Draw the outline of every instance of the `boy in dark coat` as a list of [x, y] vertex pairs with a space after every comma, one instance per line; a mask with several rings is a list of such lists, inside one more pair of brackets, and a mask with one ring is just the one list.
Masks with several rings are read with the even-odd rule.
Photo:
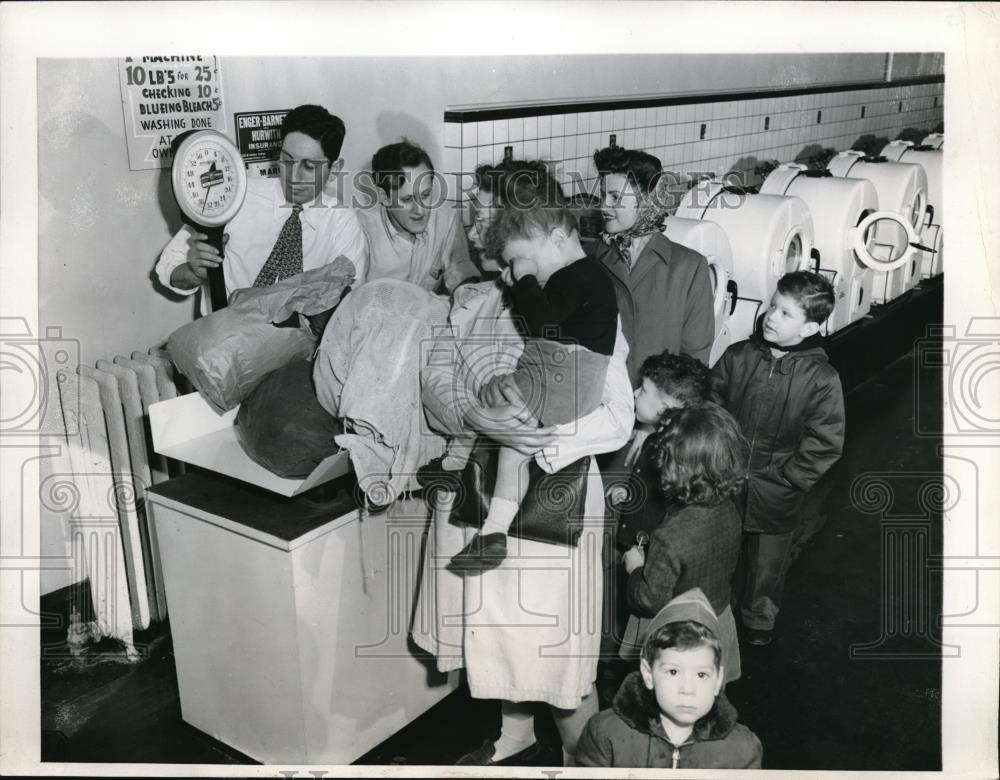
[[702, 590], [695, 588], [671, 600], [651, 622], [638, 672], [632, 672], [622, 684], [611, 707], [591, 717], [576, 747], [576, 766], [631, 768], [735, 769], [760, 768], [762, 756], [761, 742], [751, 730], [736, 721], [736, 711], [721, 691], [724, 677], [718, 622]]
[[768, 309], [751, 339], [730, 346], [713, 368], [713, 379], [723, 404], [736, 418], [750, 444], [744, 522], [746, 578], [740, 612], [749, 645], [769, 645], [784, 586], [793, 541], [801, 519], [801, 511], [807, 492], [840, 457], [844, 441], [845, 417], [841, 381], [821, 345], [820, 327], [832, 310], [835, 302], [832, 286], [818, 274], [798, 270], [781, 277]]

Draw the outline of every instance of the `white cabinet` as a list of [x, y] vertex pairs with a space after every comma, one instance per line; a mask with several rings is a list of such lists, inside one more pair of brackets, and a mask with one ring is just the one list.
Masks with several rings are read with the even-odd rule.
[[428, 516], [423, 500], [410, 498], [396, 503], [389, 512], [360, 519], [349, 493], [350, 476], [320, 488], [326, 496], [334, 495], [337, 485], [346, 488], [327, 501], [308, 493], [288, 499], [228, 478], [191, 472], [150, 489], [148, 500], [161, 549], [183, 720], [262, 763], [342, 764], [351, 762], [419, 716], [457, 686], [457, 673], [444, 675], [407, 639]]

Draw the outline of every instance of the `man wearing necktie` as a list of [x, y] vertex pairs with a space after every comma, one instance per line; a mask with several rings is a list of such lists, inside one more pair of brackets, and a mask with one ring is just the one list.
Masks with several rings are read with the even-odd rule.
[[[192, 294], [205, 283], [208, 269], [222, 264], [227, 296], [237, 289], [265, 286], [302, 272], [323, 266], [342, 254], [355, 265], [357, 283], [364, 282], [367, 263], [366, 243], [356, 213], [323, 191], [332, 174], [339, 172], [344, 164], [340, 154], [345, 134], [344, 122], [320, 106], [302, 105], [285, 115], [280, 131], [282, 142], [278, 178], [249, 178], [246, 198], [240, 211], [224, 230], [225, 255], [223, 260], [202, 234], [185, 225], [169, 242], [156, 265], [157, 276], [163, 285], [182, 295]], [[201, 307], [205, 314], [208, 296], [203, 293]]]

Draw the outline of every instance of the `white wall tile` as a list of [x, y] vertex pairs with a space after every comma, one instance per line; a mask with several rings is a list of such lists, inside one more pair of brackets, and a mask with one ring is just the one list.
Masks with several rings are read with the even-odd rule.
[[493, 123], [493, 143], [505, 143], [508, 139], [508, 120], [495, 120]]
[[462, 153], [460, 148], [452, 148], [446, 147], [444, 151], [443, 168], [446, 172], [451, 172], [461, 170]]
[[486, 121], [484, 122], [478, 123], [478, 143], [481, 145], [490, 145], [494, 142], [493, 131], [493, 121]]
[[475, 181], [474, 172], [470, 171], [471, 172], [464, 172], [460, 177], [455, 177], [457, 189], [462, 192], [469, 192], [474, 187]]
[[473, 147], [463, 149], [462, 154], [462, 172], [473, 172], [476, 166], [477, 157], [476, 149]]
[[462, 124], [462, 147], [466, 148], [478, 145], [477, 123], [470, 123]]
[[[459, 150], [445, 150], [444, 169], [466, 169], [485, 162], [495, 163], [503, 159], [503, 146], [513, 146], [517, 158], [542, 158], [565, 161], [565, 167], [578, 171], [585, 184], [594, 180], [592, 153], [606, 146], [613, 132], [620, 147], [643, 149], [656, 156], [667, 168], [710, 168], [721, 174], [741, 158], [790, 160], [804, 146], [814, 142], [840, 150], [847, 148], [858, 136], [867, 133], [894, 138], [903, 127], [930, 128], [943, 117], [943, 98], [933, 107], [933, 95], [942, 96], [940, 85], [922, 85], [915, 87], [726, 102], [634, 109], [618, 109], [582, 114], [562, 114], [471, 124], [445, 123], [445, 147], [457, 143], [467, 148], [476, 143], [474, 160], [464, 158]], [[707, 124], [705, 141], [699, 141], [700, 125]], [[764, 116], [770, 116], [770, 131], [763, 131]], [[822, 124], [816, 125], [816, 111], [823, 110]], [[860, 106], [866, 106], [866, 118], [860, 119]], [[898, 101], [904, 101], [904, 112], [898, 113]]]

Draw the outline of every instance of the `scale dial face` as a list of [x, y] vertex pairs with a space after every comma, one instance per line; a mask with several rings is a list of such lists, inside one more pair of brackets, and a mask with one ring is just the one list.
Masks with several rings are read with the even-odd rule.
[[194, 132], [179, 145], [173, 161], [172, 176], [174, 194], [181, 211], [194, 223], [206, 226], [218, 226], [229, 222], [239, 210], [245, 197], [247, 177], [244, 162], [235, 145], [222, 134], [211, 130]]

